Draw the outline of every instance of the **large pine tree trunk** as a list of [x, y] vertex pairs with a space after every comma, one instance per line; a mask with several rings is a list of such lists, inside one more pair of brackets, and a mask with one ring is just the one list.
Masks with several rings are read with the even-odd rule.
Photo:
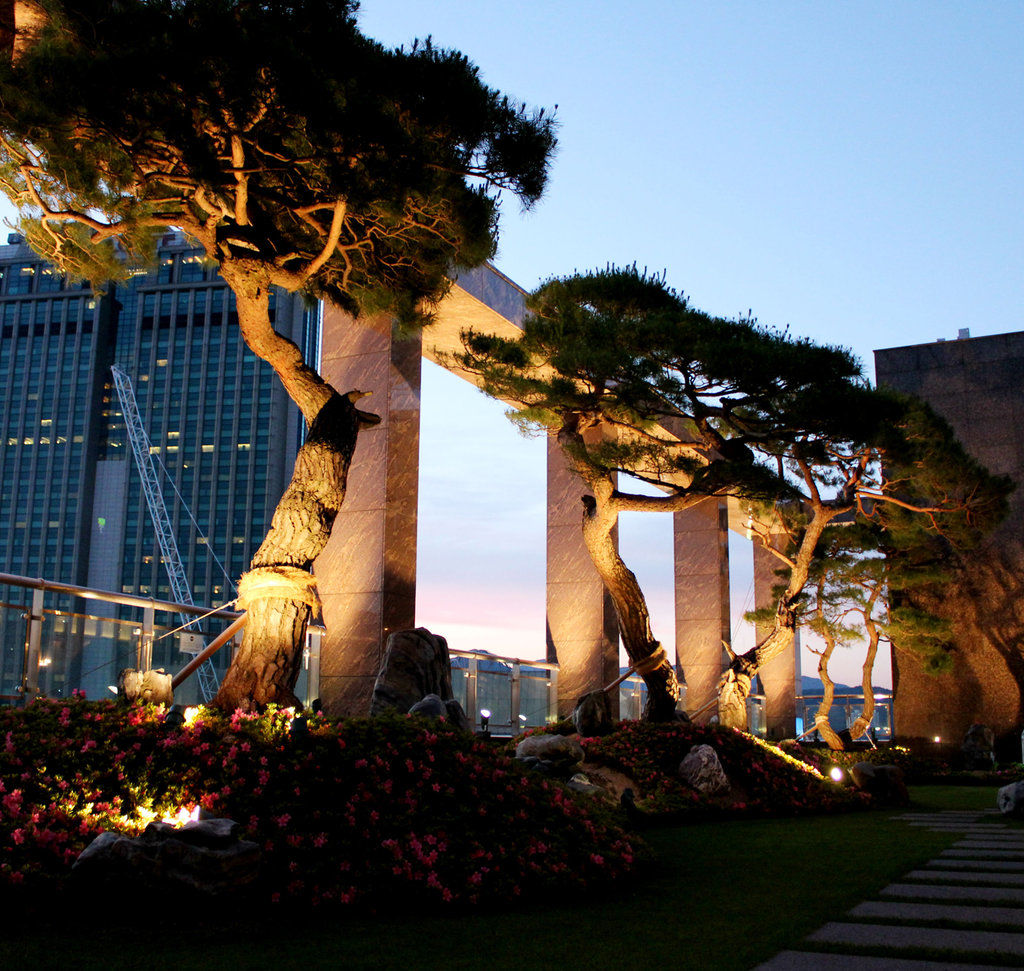
[[360, 428], [377, 423], [379, 418], [355, 408], [360, 392], [340, 395], [305, 363], [297, 345], [273, 330], [269, 315], [269, 288], [253, 269], [240, 264], [222, 266], [222, 273], [236, 295], [240, 329], [248, 346], [275, 369], [292, 400], [297, 404], [307, 422], [307, 439], [297, 455], [293, 476], [273, 515], [271, 527], [240, 584], [239, 608], [248, 611], [242, 643], [213, 703], [224, 710], [259, 710], [272, 703], [285, 706], [297, 704], [294, 689], [300, 668], [307, 624], [317, 601], [311, 566], [326, 544], [345, 494], [348, 471]]
[[745, 654], [734, 656], [730, 665], [723, 674], [719, 683], [719, 723], [724, 726], [746, 731], [748, 726], [746, 702], [751, 692], [754, 678], [764, 665], [790, 648], [795, 641], [795, 617], [790, 610], [779, 609], [772, 632], [762, 643]]
[[325, 546], [344, 497], [348, 470], [363, 418], [350, 397], [334, 394], [316, 417], [296, 460], [292, 480], [275, 510], [269, 533], [252, 560], [252, 567], [240, 585], [240, 607], [248, 611], [243, 641], [214, 701], [220, 708], [258, 710], [271, 703], [287, 706], [297, 704], [293, 691], [300, 668], [307, 624], [317, 597], [309, 568]]
[[631, 662], [637, 665], [649, 691], [642, 718], [646, 721], [666, 721], [675, 719], [680, 690], [672, 663], [651, 631], [649, 613], [644, 595], [634, 575], [621, 559], [612, 536], [617, 514], [610, 502], [610, 485], [606, 491], [599, 483], [595, 491], [599, 498], [584, 497], [583, 536], [590, 556], [611, 597], [618, 616], [622, 641]]

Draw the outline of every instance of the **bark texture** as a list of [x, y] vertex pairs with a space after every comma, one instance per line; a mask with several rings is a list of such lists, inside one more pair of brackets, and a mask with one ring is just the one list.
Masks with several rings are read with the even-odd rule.
[[873, 669], [880, 638], [879, 632], [876, 625], [869, 618], [866, 623], [866, 627], [868, 634], [868, 648], [862, 668], [862, 687], [864, 699], [863, 709], [850, 727], [850, 733], [851, 739], [856, 740], [864, 736], [871, 724], [875, 707], [873, 681]]
[[822, 699], [815, 714], [815, 728], [832, 751], [841, 751], [845, 749], [840, 737], [830, 724], [829, 717], [834, 698], [834, 684], [828, 672], [828, 664], [836, 644], [833, 639], [827, 638], [825, 648], [819, 656], [818, 669], [818, 674], [823, 686], [823, 694]]
[[[360, 428], [375, 421], [374, 417], [358, 410], [354, 403], [359, 394], [340, 395], [332, 392], [310, 426], [307, 440], [297, 456], [292, 480], [276, 509], [268, 535], [253, 558], [252, 568], [289, 567], [309, 572], [313, 562], [325, 546], [345, 494], [348, 471]], [[294, 688], [299, 672], [311, 607], [300, 584], [295, 586], [291, 594], [277, 585], [264, 594], [257, 588], [244, 603], [248, 616], [242, 643], [213, 703], [224, 709], [259, 710], [272, 703], [285, 706], [297, 704]]]
[[719, 721], [721, 725], [746, 731], [748, 726], [746, 702], [750, 694], [754, 677], [763, 666], [789, 649], [794, 642], [798, 616], [793, 607], [807, 583], [816, 546], [828, 524], [839, 515], [850, 507], [848, 501], [838, 500], [828, 505], [821, 501], [816, 495], [811, 518], [799, 539], [795, 553], [792, 557], [780, 554], [780, 560], [789, 567], [789, 578], [786, 589], [778, 605], [772, 630], [763, 642], [743, 655], [734, 655], [719, 683]]
[[[590, 556], [612, 599], [618, 616], [622, 641], [631, 662], [636, 664], [652, 656], [661, 646], [652, 634], [646, 601], [634, 574], [626, 567], [611, 536], [617, 519], [617, 512], [601, 485], [597, 484], [597, 497], [584, 496], [583, 536]], [[675, 720], [680, 691], [672, 662], [666, 658], [652, 670], [641, 673], [649, 692], [642, 718], [647, 721]]]

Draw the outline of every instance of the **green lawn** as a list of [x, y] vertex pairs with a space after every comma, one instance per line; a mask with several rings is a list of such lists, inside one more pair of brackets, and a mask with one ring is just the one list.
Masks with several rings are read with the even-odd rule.
[[[517, 902], [506, 910], [460, 916], [290, 917], [220, 921], [208, 911], [151, 912], [142, 900], [83, 927], [65, 928], [60, 914], [38, 926], [5, 931], [4, 956], [27, 966], [91, 968], [162, 966], [181, 968], [333, 967], [518, 969], [582, 967], [590, 971], [607, 968], [750, 968], [851, 907], [956, 841], [955, 834], [930, 833], [893, 818], [898, 812], [879, 811], [823, 817], [665, 826], [645, 834], [657, 857], [638, 880], [620, 884], [609, 894], [572, 900]], [[912, 791], [915, 810], [994, 808], [995, 788], [920, 787]]]

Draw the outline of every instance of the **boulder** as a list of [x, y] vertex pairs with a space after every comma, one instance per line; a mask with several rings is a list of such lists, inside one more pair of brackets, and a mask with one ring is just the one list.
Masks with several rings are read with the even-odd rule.
[[598, 796], [602, 796], [605, 794], [603, 789], [599, 786], [593, 784], [587, 775], [581, 772], [577, 772], [572, 775], [568, 783], [568, 788], [574, 791], [584, 794]]
[[1000, 788], [997, 793], [997, 807], [1002, 814], [1014, 818], [1024, 818], [1024, 782], [1015, 782]]
[[549, 762], [573, 763], [583, 761], [584, 751], [578, 737], [574, 735], [569, 736], [546, 734], [531, 735], [518, 743], [515, 754], [517, 759], [532, 757]]
[[375, 683], [369, 712], [371, 717], [390, 711], [406, 713], [428, 695], [435, 695], [440, 699], [452, 699], [451, 668], [448, 647], [444, 637], [433, 634], [425, 628], [392, 633], [388, 638], [384, 658]]
[[143, 671], [127, 668], [119, 672], [117, 680], [117, 700], [131, 704], [158, 704], [173, 705], [172, 676], [161, 669]]
[[572, 713], [572, 720], [577, 732], [584, 737], [604, 736], [614, 729], [610, 699], [605, 691], [594, 691], [580, 698]]
[[409, 714], [438, 719], [443, 718], [462, 730], [472, 732], [472, 725], [460, 703], [456, 699], [443, 700], [436, 694], [428, 694], [409, 709]]
[[994, 750], [995, 738], [993, 730], [986, 725], [975, 723], [968, 730], [961, 748], [964, 758], [965, 768], [970, 770], [979, 769], [991, 769], [995, 764], [995, 757]]
[[517, 745], [515, 757], [518, 762], [525, 767], [551, 777], [567, 780], [575, 773], [584, 757], [584, 751], [577, 736], [548, 735], [544, 734], [526, 737]]
[[692, 788], [707, 795], [726, 794], [730, 789], [730, 784], [715, 750], [709, 745], [703, 744], [693, 747], [680, 763], [679, 774], [682, 780]]
[[886, 804], [904, 806], [909, 803], [909, 794], [906, 787], [902, 770], [894, 765], [878, 765], [867, 762], [860, 762], [855, 764], [850, 771], [855, 784], [858, 788], [868, 793], [875, 799]]
[[233, 821], [224, 819], [204, 819], [178, 827], [165, 823], [151, 823], [139, 838], [131, 838], [108, 832], [100, 833], [79, 856], [72, 869], [77, 880], [113, 881], [120, 885], [129, 884], [143, 887], [184, 888], [206, 894], [217, 894], [237, 889], [254, 881], [258, 874], [261, 853], [256, 843], [238, 839], [239, 825]]

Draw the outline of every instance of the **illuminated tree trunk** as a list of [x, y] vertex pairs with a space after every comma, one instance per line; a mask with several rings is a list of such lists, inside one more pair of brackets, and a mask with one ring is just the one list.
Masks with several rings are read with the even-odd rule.
[[792, 607], [807, 584], [815, 549], [827, 525], [847, 508], [840, 500], [828, 506], [819, 500], [814, 507], [812, 516], [798, 542], [796, 553], [791, 559], [783, 558], [790, 568], [786, 590], [778, 605], [772, 630], [764, 641], [743, 655], [732, 655], [731, 663], [719, 681], [719, 721], [721, 725], [746, 731], [748, 724], [746, 702], [750, 694], [754, 677], [763, 666], [789, 649], [794, 643], [798, 616]]
[[826, 646], [819, 656], [818, 669], [818, 674], [823, 686], [823, 694], [822, 699], [815, 714], [815, 728], [832, 751], [840, 751], [845, 750], [842, 741], [830, 724], [829, 717], [834, 698], [834, 684], [828, 672], [828, 665], [835, 646], [835, 638], [825, 634]]
[[253, 558], [250, 572], [242, 576], [239, 606], [248, 612], [242, 644], [213, 702], [222, 709], [260, 710], [270, 703], [287, 706], [298, 703], [293, 691], [300, 668], [308, 620], [317, 600], [311, 566], [326, 544], [345, 494], [348, 471], [360, 428], [379, 422], [379, 418], [355, 408], [360, 392], [340, 395], [303, 363], [298, 347], [274, 331], [269, 321], [267, 288], [245, 278], [229, 280], [237, 296], [240, 327], [248, 346], [276, 369], [287, 390], [307, 419], [307, 440], [298, 453], [291, 481], [275, 510], [269, 533]]
[[868, 648], [862, 668], [862, 686], [864, 702], [861, 712], [850, 727], [850, 735], [853, 740], [859, 739], [866, 733], [872, 722], [874, 710], [873, 670], [880, 638], [880, 634], [871, 614], [876, 599], [879, 592], [876, 588], [868, 602], [865, 612], [865, 626], [868, 636]]
[[617, 511], [611, 498], [612, 484], [603, 481], [590, 483], [596, 497], [584, 496], [583, 538], [595, 567], [612, 599], [618, 617], [622, 641], [631, 663], [640, 665], [639, 671], [649, 691], [642, 718], [646, 721], [663, 721], [674, 720], [680, 693], [679, 686], [672, 663], [651, 631], [649, 613], [645, 598], [634, 574], [626, 567], [611, 536], [617, 520]]

